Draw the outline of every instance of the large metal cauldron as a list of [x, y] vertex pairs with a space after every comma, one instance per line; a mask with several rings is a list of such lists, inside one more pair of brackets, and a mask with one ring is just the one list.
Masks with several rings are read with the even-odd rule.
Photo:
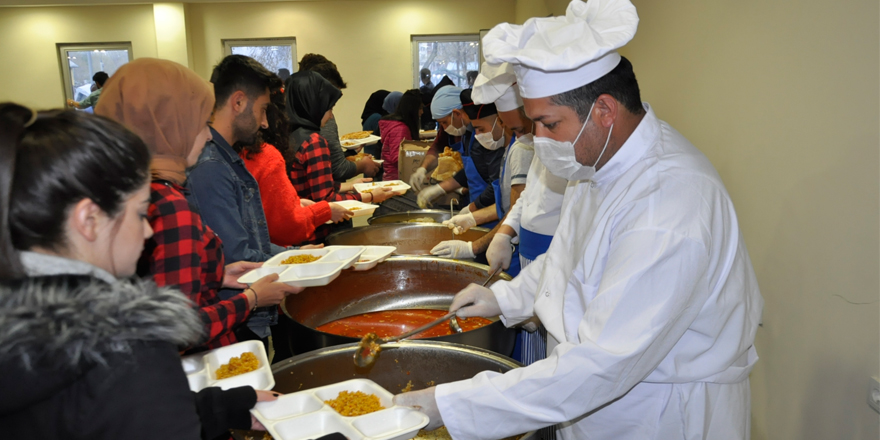
[[426, 209], [424, 210], [418, 210], [380, 215], [369, 218], [368, 223], [372, 225], [374, 224], [395, 223], [407, 223], [415, 219], [421, 219], [430, 218], [436, 223], [440, 223], [451, 218], [451, 213], [447, 210]]
[[[487, 266], [474, 263], [430, 257], [391, 257], [383, 263], [368, 271], [345, 271], [329, 285], [321, 287], [311, 287], [299, 294], [288, 296], [282, 303], [282, 309], [294, 321], [291, 325], [291, 346], [295, 353], [302, 353], [324, 347], [357, 342], [359, 339], [317, 331], [316, 327], [335, 320], [364, 313], [386, 310], [419, 308], [426, 309], [448, 309], [455, 294], [471, 283], [482, 283], [487, 277]], [[499, 320], [484, 327], [467, 332], [434, 338], [429, 340], [457, 343], [484, 348], [509, 356], [514, 348], [516, 331], [505, 327]], [[502, 273], [495, 276], [493, 280], [511, 280], [507, 274]]]
[[[456, 344], [430, 341], [402, 341], [384, 345], [381, 354], [371, 367], [364, 369], [355, 367], [352, 359], [357, 344], [350, 344], [325, 348], [302, 354], [274, 364], [272, 368], [276, 383], [274, 391], [289, 393], [336, 383], [355, 378], [365, 378], [375, 382], [393, 394], [398, 394], [411, 382], [413, 390], [425, 389], [431, 386], [470, 378], [482, 371], [494, 371], [503, 373], [522, 366], [514, 360], [483, 349]], [[522, 436], [519, 440], [534, 440], [537, 436], [532, 432]]]
[[[453, 239], [452, 231], [447, 227], [440, 224], [420, 223], [388, 223], [386, 224], [378, 224], [341, 231], [328, 236], [326, 240], [328, 245], [368, 245], [397, 246], [396, 255], [430, 255], [430, 250], [442, 241]], [[454, 237], [455, 239], [467, 241], [475, 241], [490, 231], [484, 228], [475, 227], [460, 235]]]

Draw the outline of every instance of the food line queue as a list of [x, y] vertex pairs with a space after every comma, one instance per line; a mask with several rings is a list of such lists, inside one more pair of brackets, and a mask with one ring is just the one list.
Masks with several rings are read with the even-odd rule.
[[[763, 304], [729, 196], [710, 162], [641, 100], [632, 64], [616, 52], [635, 35], [639, 15], [628, 0], [574, 0], [563, 17], [529, 19], [524, 25], [497, 25], [483, 40], [486, 62], [470, 91], [438, 83], [429, 110], [441, 129], [424, 162], [409, 179], [421, 206], [463, 186], [470, 202], [445, 224], [458, 233], [485, 223], [494, 226], [485, 241], [442, 241], [431, 252], [448, 258], [471, 258], [484, 251], [490, 267], [521, 271], [515, 279], [485, 288], [473, 284], [456, 295], [451, 307], [460, 316], [500, 317], [506, 325], [524, 327], [519, 357], [527, 366], [503, 374], [484, 372], [471, 379], [398, 395], [394, 403], [415, 407], [429, 416], [428, 429], [445, 425], [453, 438], [498, 438], [552, 426], [561, 438], [748, 438], [749, 417], [748, 374], [758, 357], [752, 344]], [[363, 195], [336, 177], [332, 147], [323, 133], [344, 85], [331, 61], [294, 74], [284, 83], [250, 58], [232, 55], [216, 66], [209, 84], [187, 69], [169, 61], [140, 59], [123, 66], [102, 87], [94, 117], [70, 111], [35, 112], [11, 103], [0, 108], [3, 142], [3, 283], [0, 355], [5, 393], [2, 416], [15, 434], [35, 430], [45, 439], [93, 428], [96, 435], [218, 438], [229, 428], [261, 428], [246, 412], [258, 401], [277, 399], [277, 394], [249, 389], [187, 391], [176, 348], [195, 351], [249, 339], [275, 342], [277, 356], [285, 358], [283, 324], [275, 306], [287, 295], [301, 292], [269, 275], [248, 287], [236, 278], [290, 246], [321, 242], [331, 226], [354, 215], [336, 202], [348, 199], [379, 203], [401, 195], [380, 187]], [[424, 184], [443, 147], [460, 154], [463, 168], [433, 186]], [[424, 108], [397, 104], [385, 120], [403, 123], [402, 139], [414, 138]], [[90, 423], [62, 417], [62, 407], [71, 402], [89, 409]], [[378, 173], [370, 156], [354, 170]], [[279, 240], [294, 224], [301, 235]], [[140, 364], [156, 365], [149, 376], [138, 370]], [[49, 372], [58, 379], [48, 384], [38, 380]]]

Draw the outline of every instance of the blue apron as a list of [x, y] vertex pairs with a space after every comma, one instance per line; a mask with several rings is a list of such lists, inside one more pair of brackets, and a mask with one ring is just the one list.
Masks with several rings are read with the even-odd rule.
[[[474, 132], [468, 131], [462, 136], [460, 141], [450, 145], [451, 150], [460, 152], [468, 184], [468, 198], [462, 198], [462, 206], [469, 203], [479, 197], [488, 185], [483, 179], [479, 173], [473, 161], [470, 157], [470, 152], [475, 139]], [[464, 146], [466, 137], [469, 138], [467, 142], [467, 147]]]
[[[503, 206], [502, 185], [506, 171], [506, 167], [507, 163], [510, 158], [510, 149], [515, 141], [515, 135], [508, 146], [507, 154], [502, 165], [501, 173], [499, 178], [492, 182], [494, 191], [496, 211], [499, 220], [483, 225], [487, 228], [492, 228], [503, 218], [506, 213]], [[511, 260], [510, 266], [505, 272], [514, 277], [518, 275], [521, 269], [519, 254], [519, 246], [515, 245]]]

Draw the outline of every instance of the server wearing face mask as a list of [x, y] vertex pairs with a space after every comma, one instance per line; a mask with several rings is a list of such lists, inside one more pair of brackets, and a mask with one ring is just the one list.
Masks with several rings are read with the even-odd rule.
[[[465, 206], [460, 213], [474, 210], [478, 210], [494, 204], [494, 194], [491, 183], [499, 177], [505, 149], [500, 148], [493, 150], [484, 147], [477, 139], [472, 120], [487, 118], [497, 113], [494, 105], [475, 105], [471, 99], [471, 90], [465, 90], [452, 86], [447, 86], [439, 89], [432, 100], [431, 109], [432, 114], [449, 138], [448, 145], [452, 150], [460, 153], [464, 167], [452, 177], [434, 185], [424, 188], [419, 192], [417, 201], [420, 207], [430, 206], [433, 202], [447, 193], [462, 188], [467, 188], [467, 197], [463, 198]], [[425, 170], [424, 165], [416, 170], [411, 181], [423, 179], [426, 173], [421, 171]], [[427, 155], [425, 162], [430, 162]], [[442, 149], [435, 143], [436, 148]], [[412, 186], [417, 187], [413, 181]], [[498, 127], [498, 132], [503, 131]]]
[[503, 374], [486, 370], [470, 379], [395, 396], [394, 404], [418, 407], [431, 418], [426, 430], [445, 424], [452, 437], [460, 440], [501, 438], [556, 424], [561, 439], [588, 439], [748, 439], [750, 434], [749, 374], [758, 358], [753, 342], [764, 305], [732, 202], [718, 173], [704, 154], [642, 102], [632, 64], [616, 51], [634, 37], [639, 18], [630, 0], [573, 0], [564, 17], [532, 18], [520, 26], [506, 23], [494, 27], [482, 40], [487, 63], [512, 63], [528, 117], [535, 122], [534, 149], [549, 171], [567, 181], [558, 227], [548, 249], [510, 282], [500, 281], [488, 288], [472, 284], [457, 294], [450, 308], [460, 317], [499, 317], [510, 327], [536, 315], [547, 329], [549, 357]]
[[[486, 251], [500, 227], [499, 220], [504, 218], [519, 198], [525, 187], [529, 168], [534, 155], [531, 139], [532, 123], [525, 115], [512, 68], [506, 63], [500, 68], [484, 64], [471, 94], [462, 93], [463, 109], [482, 112], [474, 115], [471, 121], [475, 129], [477, 141], [485, 148], [494, 151], [505, 151], [499, 178], [492, 182], [493, 205], [477, 210], [474, 204], [444, 223], [456, 233], [460, 234], [477, 225], [493, 228], [488, 234], [473, 242], [451, 240], [442, 242], [432, 249], [432, 254], [449, 258], [471, 258]], [[509, 235], [506, 251], [511, 254], [505, 268], [510, 275], [517, 276], [520, 267], [517, 246], [512, 245]]]

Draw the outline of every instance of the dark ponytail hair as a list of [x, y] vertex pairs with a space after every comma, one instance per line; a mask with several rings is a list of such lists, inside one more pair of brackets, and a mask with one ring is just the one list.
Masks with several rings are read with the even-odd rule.
[[421, 99], [421, 92], [417, 89], [410, 89], [403, 94], [397, 107], [394, 112], [381, 118], [385, 120], [393, 120], [403, 122], [410, 130], [412, 139], [419, 140], [420, 117], [418, 112], [423, 105]]
[[12, 279], [24, 276], [17, 252], [35, 247], [61, 251], [65, 245], [64, 228], [70, 207], [83, 199], [90, 199], [109, 216], [114, 217], [120, 212], [127, 197], [146, 183], [149, 178], [150, 153], [141, 139], [118, 123], [106, 118], [72, 110], [40, 112], [37, 116], [28, 108], [13, 103], [1, 103], [0, 108], [0, 229], [0, 279]]

